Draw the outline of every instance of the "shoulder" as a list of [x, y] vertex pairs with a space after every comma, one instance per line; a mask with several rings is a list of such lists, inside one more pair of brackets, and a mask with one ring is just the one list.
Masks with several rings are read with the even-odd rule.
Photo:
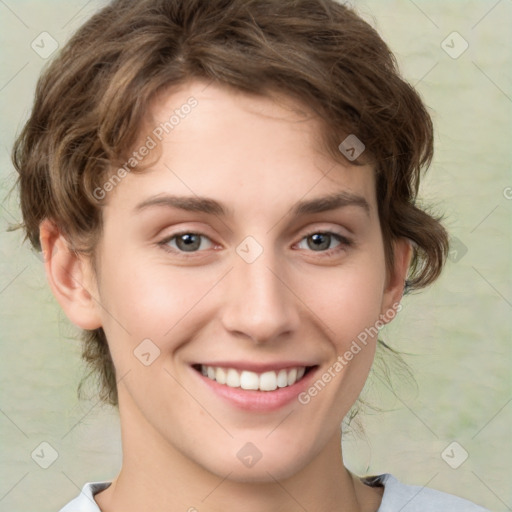
[[94, 499], [94, 495], [105, 489], [111, 485], [111, 482], [106, 481], [104, 482], [91, 482], [84, 485], [79, 496], [74, 499], [58, 512], [101, 512]]
[[[379, 485], [384, 486], [384, 492], [378, 512], [395, 512], [399, 510], [403, 512], [489, 512], [488, 510], [469, 501], [456, 496], [429, 488], [404, 484], [399, 481], [391, 474], [384, 474], [379, 476], [363, 479], [368, 483], [374, 486]], [[101, 512], [94, 499], [94, 495], [110, 486], [111, 482], [92, 482], [85, 484], [79, 496], [78, 496], [58, 512]]]
[[489, 512], [488, 510], [469, 501], [459, 497], [450, 494], [425, 487], [404, 484], [399, 481], [391, 474], [385, 474], [375, 477], [371, 477], [367, 480], [370, 485], [380, 485], [384, 486], [384, 491], [381, 504], [377, 512], [395, 512], [399, 510], [403, 512]]

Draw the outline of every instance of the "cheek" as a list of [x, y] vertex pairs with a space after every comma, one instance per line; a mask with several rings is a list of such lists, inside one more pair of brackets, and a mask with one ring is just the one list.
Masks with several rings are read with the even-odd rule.
[[206, 272], [197, 268], [173, 268], [163, 265], [142, 264], [134, 259], [125, 258], [103, 266], [102, 283], [100, 293], [103, 321], [103, 327], [109, 340], [114, 361], [120, 363], [133, 355], [133, 350], [145, 339], [150, 339], [163, 351], [173, 350], [180, 339], [177, 334], [194, 315], [197, 322], [201, 320], [197, 315], [199, 303], [215, 285], [219, 278], [216, 272]]
[[345, 350], [345, 346], [358, 336], [362, 331], [371, 326], [378, 320], [381, 310], [385, 277], [385, 269], [384, 264], [379, 264], [379, 258], [369, 259], [359, 261], [352, 264], [333, 269], [323, 274], [317, 273], [312, 277], [305, 276], [301, 288], [305, 301], [314, 313], [321, 319], [329, 337], [335, 342], [338, 353]]

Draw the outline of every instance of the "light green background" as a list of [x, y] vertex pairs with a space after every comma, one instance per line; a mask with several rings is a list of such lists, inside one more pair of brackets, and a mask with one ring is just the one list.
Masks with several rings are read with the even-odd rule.
[[[465, 255], [453, 253], [442, 278], [428, 290], [405, 298], [403, 311], [385, 331], [384, 338], [394, 347], [410, 354], [406, 359], [415, 374], [418, 390], [397, 382], [400, 399], [395, 397], [375, 379], [371, 395], [389, 411], [365, 416], [366, 435], [347, 437], [344, 443], [346, 462], [355, 472], [375, 474], [389, 471], [408, 484], [425, 485], [463, 496], [496, 511], [511, 510], [510, 472], [512, 463], [511, 433], [511, 320], [512, 316], [511, 245], [511, 193], [512, 73], [512, 1], [365, 0], [352, 2], [365, 19], [376, 26], [395, 53], [406, 78], [417, 87], [432, 113], [436, 129], [436, 158], [422, 189], [424, 200], [445, 213], [447, 228], [468, 249]], [[21, 219], [15, 194], [6, 197], [16, 178], [8, 155], [14, 136], [29, 113], [36, 79], [46, 61], [33, 52], [29, 43], [45, 30], [62, 45], [76, 28], [103, 3], [98, 1], [72, 0], [46, 1], [6, 0], [0, 2], [1, 193], [5, 199], [0, 210], [0, 298], [1, 348], [0, 435], [1, 441], [0, 510], [15, 512], [54, 512], [76, 495], [86, 481], [110, 479], [116, 475], [121, 461], [117, 414], [93, 401], [77, 402], [75, 389], [83, 372], [75, 329], [65, 319], [47, 287], [41, 260], [23, 243], [21, 232], [7, 233], [8, 226]], [[45, 440], [59, 452], [56, 462], [45, 471], [31, 459], [32, 451]], [[458, 470], [447, 466], [440, 453], [455, 440], [470, 454]], [[440, 47], [443, 40], [455, 30], [469, 43], [469, 48], [455, 60]]]

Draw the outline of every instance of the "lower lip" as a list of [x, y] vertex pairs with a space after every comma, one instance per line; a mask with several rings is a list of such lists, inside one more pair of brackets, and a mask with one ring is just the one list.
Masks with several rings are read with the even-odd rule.
[[294, 401], [300, 393], [308, 387], [317, 369], [313, 368], [299, 381], [292, 385], [271, 391], [245, 390], [241, 388], [235, 388], [220, 384], [216, 381], [204, 376], [196, 370], [192, 370], [213, 392], [232, 405], [240, 409], [251, 411], [275, 411]]

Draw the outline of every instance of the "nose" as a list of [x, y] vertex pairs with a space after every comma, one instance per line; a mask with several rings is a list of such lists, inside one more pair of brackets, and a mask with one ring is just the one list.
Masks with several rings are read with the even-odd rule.
[[298, 328], [300, 318], [298, 309], [300, 304], [293, 291], [289, 276], [290, 272], [285, 272], [284, 262], [278, 261], [271, 250], [266, 250], [254, 261], [249, 263], [235, 253], [234, 258], [234, 267], [227, 277], [224, 284], [224, 300], [221, 318], [224, 328], [233, 335], [251, 340], [255, 343], [260, 344], [271, 342], [290, 334]]

